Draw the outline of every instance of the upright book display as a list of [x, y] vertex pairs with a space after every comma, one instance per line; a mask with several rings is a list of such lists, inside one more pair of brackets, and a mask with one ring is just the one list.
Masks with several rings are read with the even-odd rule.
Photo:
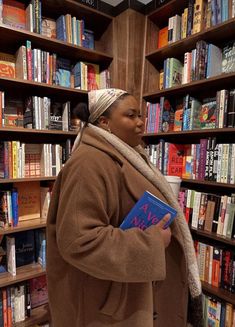
[[[0, 316], [1, 321], [9, 320], [9, 327], [12, 322], [12, 312], [11, 297], [8, 290], [24, 282], [28, 290], [28, 285], [37, 285], [35, 279], [45, 275], [45, 241], [39, 240], [46, 225], [46, 212], [48, 204], [48, 192], [60, 169], [68, 157], [76, 132], [72, 125], [73, 114], [72, 110], [79, 101], [87, 102], [87, 90], [97, 83], [95, 70], [99, 69], [99, 77], [110, 79], [108, 74], [112, 74], [112, 41], [113, 17], [72, 0], [56, 1], [15, 1], [17, 8], [9, 9], [7, 0], [1, 6], [0, 40], [1, 44], [0, 65], [0, 135], [1, 143], [0, 150], [1, 154], [0, 165], [0, 206], [1, 268], [8, 270], [4, 262], [7, 250], [3, 238], [13, 240], [21, 232], [33, 231], [35, 240], [35, 247], [40, 242], [40, 248], [35, 248], [35, 254], [38, 258], [29, 264], [16, 268], [16, 275], [12, 276], [8, 271], [0, 273], [0, 304], [2, 309]], [[42, 298], [37, 301], [43, 305], [31, 309], [26, 296], [24, 300], [27, 316], [31, 310], [31, 314], [25, 320], [14, 324], [14, 326], [33, 326], [49, 320], [48, 306]], [[82, 63], [79, 67], [87, 70], [81, 84], [81, 74], [79, 80], [78, 71], [74, 68], [77, 62]], [[19, 189], [18, 199], [14, 200], [12, 196], [17, 186], [24, 183], [25, 187]], [[59, 20], [67, 19], [66, 24], [60, 24], [56, 36], [55, 23]], [[34, 193], [30, 193], [30, 183], [35, 184]], [[53, 58], [64, 58], [57, 65]], [[71, 71], [66, 71], [68, 62], [70, 62]], [[27, 210], [31, 211], [29, 219], [27, 219]], [[19, 221], [13, 220], [17, 215]], [[16, 13], [12, 17], [11, 10]], [[79, 28], [83, 28], [83, 32], [79, 32]], [[84, 68], [88, 62], [90, 67]], [[29, 187], [29, 192], [27, 197], [27, 187]], [[15, 66], [11, 65], [15, 59]]]
[[[232, 82], [235, 78], [235, 73], [233, 67], [234, 56], [233, 47], [235, 41], [233, 31], [235, 25], [234, 12], [234, 4], [230, 1], [222, 1], [215, 12], [213, 6], [217, 1], [183, 0], [170, 0], [146, 16], [145, 58], [143, 80], [143, 101], [146, 112], [146, 133], [144, 139], [151, 153], [153, 162], [158, 166], [165, 175], [178, 175], [182, 177], [182, 190], [179, 200], [188, 220], [194, 240], [198, 258], [200, 275], [202, 281], [203, 291], [206, 295], [205, 302], [206, 318], [208, 322], [214, 319], [209, 313], [214, 310], [221, 321], [230, 320], [234, 313], [235, 298], [234, 293], [234, 249], [235, 244], [234, 235], [234, 196], [235, 190], [234, 177], [235, 171], [234, 160], [235, 127], [234, 122], [230, 120], [229, 115], [234, 115]], [[173, 108], [175, 112], [175, 117], [169, 114], [169, 108]], [[164, 130], [166, 119], [168, 123], [168, 130]], [[171, 105], [165, 106], [166, 99]], [[215, 68], [212, 63], [217, 63]], [[228, 45], [230, 50], [228, 55]]]

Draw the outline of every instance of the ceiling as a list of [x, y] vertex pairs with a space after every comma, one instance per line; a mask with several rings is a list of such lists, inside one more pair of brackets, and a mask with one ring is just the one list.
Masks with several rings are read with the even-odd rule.
[[[113, 6], [116, 6], [124, 0], [102, 0], [102, 1], [107, 3]], [[150, 2], [152, 0], [138, 0], [138, 1], [143, 3], [146, 4]]]

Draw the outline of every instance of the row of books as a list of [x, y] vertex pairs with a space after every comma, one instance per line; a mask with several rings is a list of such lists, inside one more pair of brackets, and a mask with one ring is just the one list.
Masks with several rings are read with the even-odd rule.
[[212, 232], [218, 234], [216, 235], [224, 236], [230, 239], [235, 237], [235, 225], [234, 221], [235, 211], [235, 194], [233, 193], [229, 195], [220, 195], [202, 192], [184, 188], [180, 190], [179, 198], [179, 202], [184, 212], [187, 221], [189, 225], [193, 228], [200, 230], [204, 230], [208, 232]]
[[221, 327], [225, 327], [227, 326], [231, 327], [235, 326], [235, 310], [234, 306], [230, 303], [222, 301], [217, 298], [203, 294], [203, 309], [205, 326], [211, 326], [215, 327], [217, 326]]
[[46, 275], [38, 277], [29, 280], [23, 283], [17, 284], [13, 286], [8, 287], [0, 289], [0, 325], [9, 327], [14, 325], [14, 324], [25, 320], [26, 318], [31, 316], [31, 310], [43, 304], [48, 303], [48, 293], [47, 288]]
[[66, 149], [64, 145], [56, 144], [41, 144], [23, 143], [19, 141], [4, 141], [0, 143], [0, 178], [8, 179], [9, 178], [25, 178], [29, 177], [52, 176], [57, 176], [63, 164], [63, 157], [62, 152], [66, 152]]
[[55, 38], [80, 46], [92, 49], [94, 49], [94, 32], [90, 30], [85, 29], [85, 23], [84, 19], [77, 19], [76, 17], [72, 17], [70, 14], [62, 15], [56, 20], [54, 19], [42, 16], [42, 2], [39, 0], [32, 0], [27, 6], [23, 3], [17, 0], [0, 0], [0, 22], [14, 28], [27, 30], [31, 32], [37, 33], [48, 37]]
[[235, 292], [235, 252], [221, 248], [220, 247], [207, 244], [201, 242], [195, 241], [195, 247], [197, 258], [199, 270], [199, 275], [201, 280], [216, 287], [219, 287], [233, 293]]
[[150, 157], [151, 162], [157, 167], [159, 168], [164, 175], [172, 175], [181, 177], [186, 179], [203, 180], [215, 181], [221, 183], [235, 184], [235, 143], [228, 143], [224, 144], [216, 142], [216, 138], [206, 138], [200, 139], [200, 143], [194, 144], [175, 144], [167, 142], [161, 138], [158, 144], [149, 144], [146, 149]]
[[235, 5], [233, 0], [188, 0], [188, 7], [186, 7], [181, 15], [177, 14], [173, 16], [168, 18], [168, 26], [163, 27], [159, 30], [158, 41], [157, 47], [160, 48], [170, 43], [175, 42], [179, 40], [207, 29], [235, 17]]
[[216, 97], [204, 98], [202, 102], [196, 98], [191, 96], [188, 94], [182, 98], [176, 100], [172, 98], [160, 97], [160, 103], [153, 103], [147, 102], [147, 108], [145, 124], [145, 129], [146, 133], [153, 133], [173, 131], [182, 131], [204, 129], [222, 128], [231, 127], [231, 128], [235, 127], [235, 89], [228, 90], [224, 89], [216, 92]]
[[17, 78], [25, 80], [40, 82], [52, 85], [58, 85], [71, 88], [76, 88], [86, 90], [92, 90], [107, 87], [108, 82], [106, 81], [107, 73], [104, 71], [100, 73], [100, 68], [98, 64], [91, 63], [80, 61], [74, 64], [68, 59], [59, 57], [55, 54], [50, 54], [49, 52], [38, 49], [32, 49], [31, 45], [31, 41], [26, 41], [26, 46], [22, 45], [17, 51], [15, 56], [7, 53], [0, 53], [0, 76], [5, 77]]
[[60, 130], [67, 131], [71, 129], [71, 122], [70, 101], [63, 103], [53, 101], [52, 99], [47, 97], [29, 96], [24, 99], [11, 96], [5, 97], [5, 92], [0, 91], [0, 127], [19, 127], [32, 128], [42, 130]]
[[34, 230], [29, 230], [13, 234], [3, 235], [0, 236], [1, 262], [0, 269], [0, 273], [8, 272], [13, 276], [17, 276], [17, 268], [27, 265], [37, 263], [41, 265], [42, 267], [46, 267], [46, 240], [45, 229], [36, 229]]
[[[54, 29], [56, 30], [56, 38], [63, 41], [76, 45], [81, 46], [88, 48], [93, 49], [95, 48], [94, 39], [94, 32], [85, 28], [84, 26], [85, 24], [84, 19], [79, 20], [75, 17], [73, 17], [69, 14], [65, 14], [67, 15], [62, 15], [55, 21], [54, 22], [51, 18], [50, 21], [50, 26]], [[44, 23], [45, 25], [45, 21], [44, 19]]]
[[233, 41], [230, 42], [224, 47], [222, 49], [218, 47], [203, 40], [201, 40], [196, 43], [196, 48], [191, 51], [184, 54], [184, 64], [179, 59], [175, 58], [168, 58], [164, 60], [164, 64], [163, 71], [160, 72], [160, 88], [164, 89], [173, 87], [179, 85], [189, 83], [196, 80], [200, 80], [211, 77], [219, 75], [223, 73], [230, 73], [235, 71], [235, 42]]
[[15, 184], [14, 183], [12, 188], [8, 188], [4, 190], [0, 190], [0, 228], [11, 227], [16, 227], [19, 222], [27, 220], [38, 219], [46, 219], [50, 202], [51, 196], [52, 185], [49, 181], [46, 185], [40, 185], [40, 182], [36, 181], [28, 183], [24, 182]]

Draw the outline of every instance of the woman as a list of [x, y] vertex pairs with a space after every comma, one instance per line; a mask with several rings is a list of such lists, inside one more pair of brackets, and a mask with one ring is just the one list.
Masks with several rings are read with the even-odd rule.
[[[192, 239], [183, 215], [169, 185], [159, 171], [152, 167], [140, 144], [144, 126], [139, 113], [138, 105], [134, 97], [119, 89], [106, 89], [89, 92], [89, 111], [84, 107], [82, 120], [87, 122], [80, 131], [74, 145], [73, 154], [60, 173], [54, 186], [47, 224], [47, 271], [50, 308], [54, 327], [101, 327], [105, 326], [126, 327], [183, 327], [188, 326], [189, 317], [193, 327], [202, 327], [201, 297], [201, 289]], [[179, 214], [169, 229], [162, 229], [169, 216], [164, 216], [164, 221], [143, 231], [137, 228], [133, 228], [123, 231], [119, 227], [124, 218], [146, 189], [176, 208]], [[193, 309], [189, 309], [188, 315], [188, 302], [193, 303]]]

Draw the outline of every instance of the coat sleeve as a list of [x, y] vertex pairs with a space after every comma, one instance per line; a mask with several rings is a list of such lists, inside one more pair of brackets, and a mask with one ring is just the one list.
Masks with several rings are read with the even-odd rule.
[[63, 171], [61, 189], [56, 221], [56, 233], [58, 248], [64, 260], [86, 273], [96, 278], [121, 282], [144, 282], [156, 280], [163, 280], [165, 277], [165, 250], [163, 240], [157, 226], [153, 226], [144, 231], [134, 228], [124, 231], [110, 224], [110, 217], [115, 214], [118, 214], [120, 199], [120, 190], [121, 168], [112, 161], [114, 160], [106, 155], [102, 160], [92, 158], [80, 159], [76, 161], [72, 159], [72, 163]]

